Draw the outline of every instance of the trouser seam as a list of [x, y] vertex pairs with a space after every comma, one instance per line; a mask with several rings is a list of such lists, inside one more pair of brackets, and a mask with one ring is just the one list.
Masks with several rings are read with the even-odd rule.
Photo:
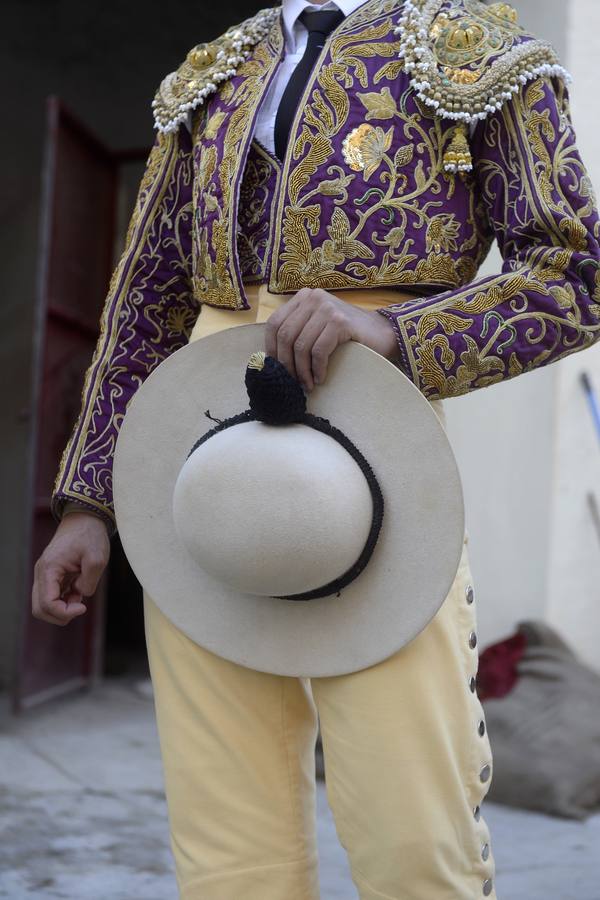
[[291, 803], [293, 812], [292, 817], [295, 823], [296, 829], [300, 830], [300, 823], [299, 812], [297, 804], [297, 795], [295, 779], [292, 772], [290, 757], [285, 699], [285, 695], [286, 683], [285, 678], [282, 678], [281, 687], [281, 721], [282, 735], [285, 753], [287, 772]]
[[[295, 823], [297, 833], [304, 845], [306, 839], [299, 808], [299, 803], [297, 778], [294, 774], [290, 756], [290, 749], [288, 737], [287, 711], [286, 709], [285, 694], [287, 682], [286, 678], [282, 676], [281, 689], [281, 718], [282, 736], [285, 752], [291, 803], [293, 812], [292, 816]], [[304, 852], [302, 859], [311, 860], [315, 859], [314, 854], [308, 855]], [[309, 896], [308, 900], [312, 900]]]

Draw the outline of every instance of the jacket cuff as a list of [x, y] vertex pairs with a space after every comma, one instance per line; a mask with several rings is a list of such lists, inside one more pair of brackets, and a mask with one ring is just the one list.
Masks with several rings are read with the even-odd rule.
[[111, 510], [95, 501], [89, 500], [60, 492], [52, 496], [51, 506], [51, 510], [56, 521], [60, 522], [67, 515], [72, 512], [83, 512], [94, 515], [103, 521], [111, 538], [117, 531], [114, 514]]
[[392, 308], [385, 307], [377, 310], [377, 312], [389, 320], [394, 330], [399, 350], [399, 359], [396, 364], [401, 371], [418, 387], [420, 387], [413, 367], [410, 363], [410, 356], [407, 342], [404, 335], [397, 318]]

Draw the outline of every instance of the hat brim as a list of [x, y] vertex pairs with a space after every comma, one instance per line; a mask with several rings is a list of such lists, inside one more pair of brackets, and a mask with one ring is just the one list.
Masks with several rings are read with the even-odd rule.
[[147, 594], [179, 629], [202, 647], [236, 663], [272, 674], [308, 677], [334, 676], [360, 670], [386, 659], [412, 640], [435, 615], [449, 592], [459, 564], [464, 536], [464, 506], [459, 472], [447, 436], [435, 412], [415, 386], [392, 364], [365, 346], [352, 342], [338, 348], [330, 361], [326, 383], [309, 394], [308, 411], [326, 418], [347, 434], [371, 464], [384, 494], [385, 514], [379, 540], [366, 570], [340, 594], [304, 603], [240, 593], [215, 580], [200, 568], [177, 537], [172, 514], [172, 495], [179, 472], [194, 442], [213, 426], [205, 412], [223, 420], [249, 407], [243, 376], [249, 356], [264, 345], [264, 325], [245, 325], [222, 331], [190, 344], [163, 361], [135, 394], [121, 428], [114, 459], [114, 494], [118, 529], [129, 562]]

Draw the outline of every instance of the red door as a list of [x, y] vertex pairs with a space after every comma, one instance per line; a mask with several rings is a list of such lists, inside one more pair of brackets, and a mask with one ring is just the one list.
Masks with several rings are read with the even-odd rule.
[[55, 524], [49, 510], [49, 500], [61, 455], [78, 413], [84, 374], [89, 364], [98, 335], [99, 319], [113, 267], [120, 155], [113, 154], [64, 108], [57, 98], [48, 99], [48, 128], [42, 213], [39, 288], [34, 340], [32, 459], [30, 467], [30, 538], [15, 700], [17, 709], [28, 707], [49, 698], [91, 684], [101, 664], [105, 587], [102, 583], [85, 616], [62, 628], [34, 620], [29, 611], [33, 564], [54, 533]]

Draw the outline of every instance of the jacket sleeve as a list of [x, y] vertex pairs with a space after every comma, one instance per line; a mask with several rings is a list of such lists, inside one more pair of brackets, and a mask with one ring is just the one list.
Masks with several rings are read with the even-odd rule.
[[478, 125], [471, 140], [474, 173], [492, 231], [499, 244], [503, 259], [502, 274], [474, 281], [465, 287], [379, 310], [395, 325], [403, 371], [429, 399], [452, 397], [528, 372], [586, 347], [600, 337], [600, 225], [591, 183], [578, 152], [568, 106], [568, 96], [564, 83], [540, 79], [531, 82], [502, 107]]
[[113, 276], [101, 320], [100, 336], [84, 384], [80, 414], [63, 455], [52, 498], [52, 510], [59, 520], [66, 503], [76, 503], [104, 518], [110, 528], [114, 526], [112, 491], [112, 462], [118, 432], [129, 402], [135, 391], [159, 363], [186, 343], [199, 311], [199, 305], [194, 301], [191, 283], [192, 155], [191, 138], [185, 127], [176, 132], [159, 136], [150, 154], [129, 227], [125, 249]]

